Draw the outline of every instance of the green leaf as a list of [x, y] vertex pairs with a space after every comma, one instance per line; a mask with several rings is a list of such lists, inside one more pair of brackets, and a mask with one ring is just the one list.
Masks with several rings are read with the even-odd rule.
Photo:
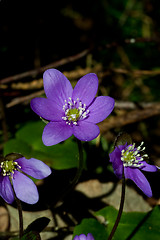
[[33, 157], [42, 160], [55, 169], [59, 170], [72, 168], [77, 167], [78, 157], [78, 149], [77, 144], [73, 139], [72, 137], [68, 139], [64, 142], [53, 146], [45, 146], [42, 141], [42, 134], [45, 124], [41, 121], [37, 121], [35, 122], [30, 122], [25, 125], [19, 130], [17, 131], [16, 136], [15, 138], [10, 140], [5, 144], [4, 149], [4, 155], [13, 152], [21, 153], [23, 155], [27, 158], [29, 158]]
[[29, 225], [28, 226], [25, 231], [26, 233], [32, 231], [37, 232], [41, 233], [39, 232], [43, 231], [44, 228], [49, 224], [50, 220], [51, 219], [44, 217], [40, 217], [42, 218], [39, 218], [35, 220]]
[[143, 222], [139, 225], [137, 230], [133, 236], [133, 240], [140, 239], [151, 240], [149, 239], [158, 240], [160, 239], [160, 229], [159, 225], [160, 221], [160, 206], [156, 206], [153, 210], [148, 213], [143, 220]]
[[[42, 218], [39, 218], [34, 221], [26, 228], [22, 237], [21, 240], [40, 240], [41, 238], [39, 233], [43, 231], [43, 229], [47, 226], [50, 221], [51, 220], [45, 217], [40, 217]], [[12, 237], [14, 238], [10, 238], [13, 240], [19, 240], [19, 237]]]
[[97, 221], [96, 219], [90, 218], [88, 219], [83, 219], [81, 223], [74, 228], [73, 237], [73, 238], [77, 235], [79, 235], [83, 233], [83, 234], [88, 235], [86, 234], [91, 233], [93, 236], [95, 240], [106, 240], [107, 238], [107, 232], [104, 226]]
[[[41, 240], [40, 234], [39, 233], [34, 231], [31, 231], [26, 233], [22, 236], [21, 240]], [[21, 238], [17, 237], [13, 237], [9, 239], [13, 240], [18, 240]]]
[[21, 240], [40, 240], [41, 238], [38, 232], [32, 231], [31, 231], [27, 233], [22, 236]]
[[32, 147], [27, 144], [27, 143], [22, 140], [17, 139], [15, 138], [16, 139], [11, 139], [5, 143], [3, 151], [4, 155], [6, 155], [10, 153], [19, 153], [30, 158], [31, 157]]
[[[160, 235], [160, 230], [159, 226], [160, 218], [160, 210], [159, 206], [157, 206], [151, 211], [147, 213], [135, 212], [131, 212], [127, 213], [123, 212], [120, 222], [113, 238], [115, 240], [119, 240], [130, 239], [134, 240], [141, 239], [149, 240], [151, 239], [158, 240]], [[106, 229], [108, 234], [110, 233], [112, 229], [116, 219], [118, 212], [115, 208], [114, 208], [110, 206], [96, 212], [96, 216], [103, 216], [107, 222], [107, 227]]]

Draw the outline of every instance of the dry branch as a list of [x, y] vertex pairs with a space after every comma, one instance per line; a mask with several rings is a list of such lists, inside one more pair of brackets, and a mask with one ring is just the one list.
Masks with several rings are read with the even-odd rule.
[[61, 66], [66, 64], [77, 60], [85, 56], [89, 53], [90, 50], [88, 49], [86, 49], [81, 52], [75, 55], [70, 56], [54, 62], [42, 67], [28, 71], [5, 78], [0, 80], [0, 84], [10, 83], [8, 82], [10, 82], [19, 80], [26, 77], [34, 77], [41, 73], [42, 73], [46, 70], [50, 68], [53, 68]]
[[112, 116], [101, 123], [99, 125], [100, 129], [102, 133], [105, 133], [110, 129], [118, 127], [123, 127], [123, 126], [137, 122], [139, 122], [148, 118], [158, 115], [160, 115], [160, 103], [156, 103], [149, 107], [144, 108], [146, 109], [134, 110], [130, 111], [122, 115], [118, 116]]

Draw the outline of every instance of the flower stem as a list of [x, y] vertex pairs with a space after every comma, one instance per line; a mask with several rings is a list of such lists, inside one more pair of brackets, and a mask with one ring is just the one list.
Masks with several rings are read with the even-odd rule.
[[82, 143], [81, 141], [77, 139], [78, 148], [79, 154], [79, 160], [77, 172], [74, 178], [71, 183], [71, 187], [73, 188], [76, 184], [78, 181], [80, 177], [84, 166], [83, 155], [83, 150]]
[[74, 178], [71, 182], [68, 188], [69, 189], [66, 189], [65, 195], [74, 188], [80, 177], [84, 166], [83, 154], [83, 150], [82, 143], [81, 141], [77, 139], [78, 149], [79, 155], [78, 162], [78, 166], [76, 174]]
[[23, 235], [23, 219], [22, 210], [21, 201], [17, 198], [13, 185], [11, 176], [9, 176], [10, 181], [12, 188], [14, 196], [17, 206], [19, 217], [19, 238], [21, 239]]
[[125, 195], [125, 178], [124, 173], [124, 169], [123, 167], [122, 182], [122, 187], [121, 198], [119, 210], [115, 223], [110, 234], [108, 238], [108, 240], [111, 240], [113, 237], [120, 221], [122, 214], [124, 205]]
[[79, 156], [78, 161], [78, 165], [76, 174], [74, 178], [73, 177], [73, 181], [72, 179], [69, 184], [61, 194], [58, 200], [60, 201], [61, 200], [74, 188], [80, 177], [84, 166], [83, 151], [82, 142], [79, 140], [77, 140], [78, 148]]

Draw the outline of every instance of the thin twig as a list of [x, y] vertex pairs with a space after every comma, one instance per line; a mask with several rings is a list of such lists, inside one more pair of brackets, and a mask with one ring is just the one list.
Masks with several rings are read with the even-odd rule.
[[108, 130], [113, 128], [126, 126], [126, 125], [141, 121], [149, 118], [155, 116], [160, 115], [160, 103], [156, 103], [151, 106], [144, 109], [138, 109], [126, 112], [122, 115], [114, 116], [112, 116], [103, 121], [104, 122], [99, 123], [100, 130], [102, 134], [106, 133]]
[[44, 92], [44, 90], [39, 90], [41, 91], [38, 91], [29, 95], [15, 98], [10, 102], [6, 104], [6, 107], [9, 108], [19, 104], [23, 103], [27, 101], [29, 102], [31, 99], [39, 96], [43, 94]]
[[8, 132], [6, 120], [5, 113], [4, 105], [1, 96], [0, 99], [0, 118], [2, 127], [3, 135], [3, 139], [5, 143], [8, 139]]
[[70, 56], [54, 62], [42, 67], [28, 71], [5, 78], [0, 80], [0, 83], [3, 84], [19, 80], [26, 77], [34, 77], [41, 73], [42, 73], [46, 70], [50, 68], [58, 67], [66, 64], [77, 60], [85, 56], [89, 53], [90, 49], [86, 49], [80, 52], [75, 55]]
[[132, 75], [134, 77], [142, 76], [142, 75], [146, 76], [150, 76], [159, 75], [160, 74], [160, 70], [143, 70], [139, 69], [129, 70], [122, 68], [111, 68], [110, 71], [116, 73], [123, 74]]
[[128, 101], [116, 101], [115, 104], [115, 108], [119, 109], [123, 109], [124, 111], [124, 109], [131, 110], [140, 109], [144, 109], [150, 107], [154, 108], [153, 107], [155, 106], [153, 105], [158, 103], [152, 102], [137, 102], [139, 103]]

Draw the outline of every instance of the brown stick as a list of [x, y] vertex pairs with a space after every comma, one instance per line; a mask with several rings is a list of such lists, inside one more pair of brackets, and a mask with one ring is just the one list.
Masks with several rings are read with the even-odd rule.
[[41, 91], [38, 91], [29, 95], [15, 98], [10, 102], [6, 104], [6, 107], [9, 108], [14, 106], [28, 101], [28, 102], [33, 98], [38, 97], [44, 93], [44, 90], [39, 90]]
[[8, 132], [6, 120], [5, 111], [3, 102], [1, 96], [0, 99], [0, 117], [2, 129], [3, 135], [3, 139], [5, 143], [8, 139]]
[[104, 121], [99, 124], [100, 129], [102, 133], [106, 133], [108, 130], [113, 128], [120, 127], [137, 122], [141, 121], [148, 118], [158, 115], [160, 115], [160, 103], [156, 103], [151, 106], [153, 107], [146, 107], [148, 108], [138, 110], [138, 109], [130, 111], [125, 114], [117, 116], [112, 116], [108, 118]]
[[89, 54], [90, 49], [86, 49], [81, 52], [75, 55], [70, 56], [54, 62], [42, 67], [28, 71], [5, 78], [0, 80], [0, 83], [3, 84], [18, 80], [27, 77], [34, 77], [39, 74], [44, 72], [46, 70], [50, 68], [52, 68], [64, 65], [68, 63], [72, 62], [81, 58], [87, 55], [88, 52]]

